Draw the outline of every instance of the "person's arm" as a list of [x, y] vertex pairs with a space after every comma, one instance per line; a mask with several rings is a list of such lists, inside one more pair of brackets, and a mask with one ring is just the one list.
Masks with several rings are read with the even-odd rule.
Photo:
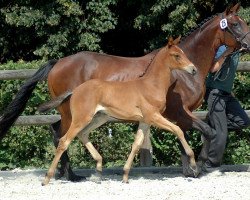
[[217, 58], [215, 58], [214, 62], [211, 68], [210, 67], [210, 72], [214, 73], [215, 72], [221, 69], [222, 65], [224, 62], [227, 56], [233, 52], [234, 48], [230, 47], [229, 47], [223, 52], [225, 53], [221, 53], [223, 54]]

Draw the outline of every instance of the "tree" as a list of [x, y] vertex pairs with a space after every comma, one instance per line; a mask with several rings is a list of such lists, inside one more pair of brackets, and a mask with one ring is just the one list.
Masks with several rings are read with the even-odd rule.
[[[216, 1], [208, 0], [83, 0], [46, 0], [42, 1], [32, 0], [15, 0], [11, 1], [2, 1], [0, 5], [0, 48], [1, 58], [0, 62], [22, 59], [27, 60], [56, 58], [66, 56], [83, 50], [87, 50], [125, 56], [138, 56], [164, 45], [169, 36], [185, 35], [205, 19], [216, 13], [224, 11], [231, 1], [227, 0]], [[249, 1], [243, 0], [241, 5], [245, 8], [242, 12], [244, 18], [249, 20]]]
[[[7, 29], [0, 36], [0, 45], [3, 49], [2, 54], [10, 57], [6, 59], [16, 58], [33, 59], [39, 57], [47, 59], [50, 58], [56, 58], [71, 54], [81, 50], [100, 51], [100, 35], [109, 30], [110, 29], [114, 29], [117, 22], [115, 15], [110, 10], [110, 6], [116, 3], [116, 0], [104, 0], [100, 1], [90, 0], [86, 1], [58, 0], [47, 0], [43, 1], [25, 0], [24, 1], [16, 0], [9, 4], [5, 4], [1, 9], [0, 21], [4, 21], [2, 27]], [[10, 52], [26, 50], [27, 54], [23, 53], [11, 53], [5, 51], [8, 47]], [[31, 56], [33, 52], [35, 56]]]

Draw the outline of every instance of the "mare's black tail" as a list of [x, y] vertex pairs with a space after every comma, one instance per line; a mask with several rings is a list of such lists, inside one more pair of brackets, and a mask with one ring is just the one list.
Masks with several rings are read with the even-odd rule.
[[12, 101], [3, 112], [2, 116], [0, 118], [0, 139], [2, 139], [21, 113], [22, 113], [32, 93], [36, 86], [39, 81], [46, 80], [48, 75], [50, 71], [53, 67], [56, 64], [57, 60], [50, 60], [48, 63], [43, 66], [29, 79], [22, 85], [20, 89], [17, 93], [15, 97]]

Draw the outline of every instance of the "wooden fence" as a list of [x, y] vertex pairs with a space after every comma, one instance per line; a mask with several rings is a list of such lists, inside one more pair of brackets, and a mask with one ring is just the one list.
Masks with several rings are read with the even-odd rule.
[[[60, 120], [60, 115], [33, 115], [31, 116], [20, 116], [15, 123], [15, 125], [23, 126], [26, 125], [46, 125], [51, 124], [59, 120]], [[26, 79], [32, 76], [36, 71], [35, 69], [24, 69], [22, 70], [0, 70], [0, 80], [7, 80], [22, 79]], [[240, 62], [238, 66], [237, 71], [242, 72], [250, 72], [250, 62]], [[207, 111], [194, 111], [196, 112], [192, 112], [201, 119], [204, 120], [207, 113]], [[246, 110], [247, 113], [250, 118], [250, 110]]]

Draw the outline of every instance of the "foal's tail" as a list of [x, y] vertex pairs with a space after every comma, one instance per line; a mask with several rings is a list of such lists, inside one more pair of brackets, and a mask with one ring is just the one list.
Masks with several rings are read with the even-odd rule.
[[72, 92], [68, 91], [69, 92], [66, 92], [52, 100], [40, 105], [38, 108], [38, 111], [41, 112], [47, 112], [57, 107], [72, 95]]
[[57, 62], [57, 60], [49, 60], [47, 64], [43, 65], [35, 74], [22, 85], [20, 89], [17, 93], [15, 97], [12, 101], [3, 112], [3, 114], [0, 118], [0, 139], [2, 139], [21, 113], [22, 113], [32, 93], [36, 86], [39, 81], [46, 80], [48, 75], [50, 71]]

